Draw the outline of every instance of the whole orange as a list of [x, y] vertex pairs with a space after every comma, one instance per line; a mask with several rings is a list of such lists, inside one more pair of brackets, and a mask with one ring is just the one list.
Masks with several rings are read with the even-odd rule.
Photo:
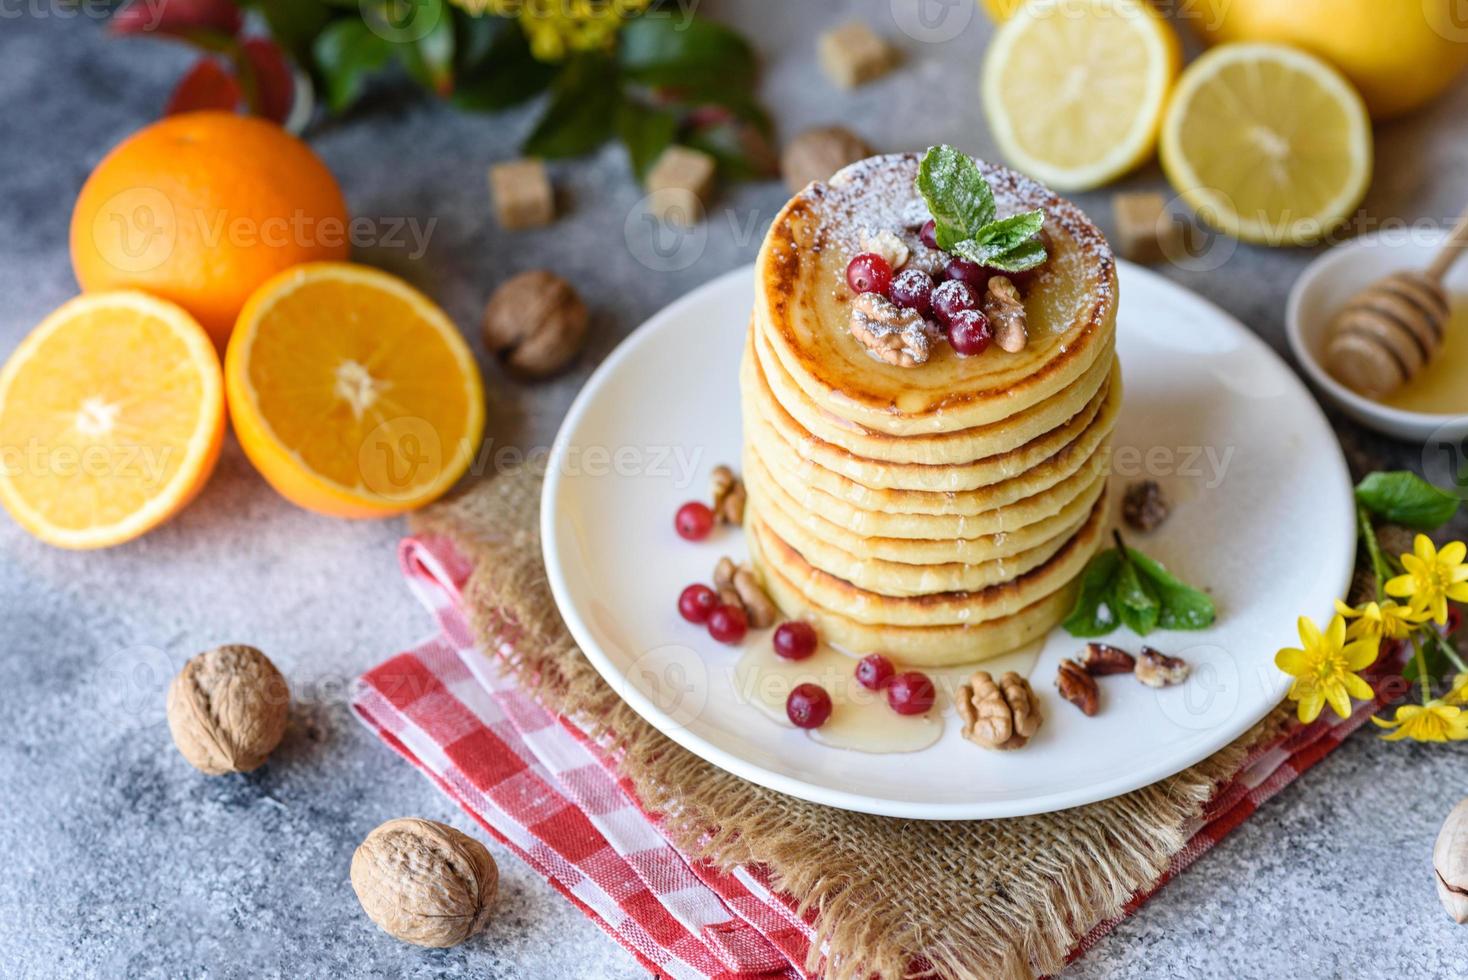
[[69, 233], [75, 275], [84, 291], [136, 288], [175, 302], [193, 315], [222, 349], [245, 302], [258, 286], [284, 269], [309, 261], [346, 260], [350, 251], [348, 215], [341, 191], [329, 170], [307, 145], [270, 122], [222, 112], [198, 112], [169, 117], [136, 133], [110, 152], [92, 172], [76, 202]]

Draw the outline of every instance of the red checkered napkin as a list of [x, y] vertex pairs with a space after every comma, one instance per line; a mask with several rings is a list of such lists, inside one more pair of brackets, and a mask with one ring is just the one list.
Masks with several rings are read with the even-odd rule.
[[[565, 718], [551, 715], [500, 670], [501, 661], [515, 655], [517, 636], [512, 623], [498, 623], [495, 650], [477, 648], [462, 605], [462, 589], [472, 569], [445, 538], [415, 538], [404, 541], [399, 556], [410, 586], [438, 620], [438, 635], [363, 674], [354, 689], [353, 708], [367, 726], [427, 775], [497, 839], [535, 869], [653, 973], [674, 977], [801, 977], [814, 935], [810, 922], [796, 913], [794, 900], [773, 889], [763, 868], [743, 867], [726, 874], [677, 850], [663, 835], [659, 817], [644, 810], [612, 758]], [[1120, 915], [1093, 928], [1072, 954], [1077, 958], [1173, 877], [1193, 863], [1271, 797], [1332, 750], [1378, 708], [1364, 703], [1348, 720], [1324, 717], [1256, 749], [1236, 777], [1219, 791], [1196, 823], [1190, 840], [1155, 886], [1135, 895]]]

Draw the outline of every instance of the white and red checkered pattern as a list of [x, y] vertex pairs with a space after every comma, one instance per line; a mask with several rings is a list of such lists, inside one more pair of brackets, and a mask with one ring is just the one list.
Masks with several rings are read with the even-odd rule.
[[[388, 744], [417, 766], [498, 840], [521, 857], [653, 973], [673, 977], [803, 977], [814, 934], [809, 921], [796, 913], [794, 900], [772, 888], [763, 868], [745, 866], [728, 875], [675, 849], [662, 834], [659, 818], [642, 807], [611, 757], [566, 719], [551, 715], [500, 669], [500, 661], [516, 656], [514, 624], [502, 623], [492, 651], [478, 649], [464, 611], [462, 589], [472, 570], [445, 538], [415, 538], [404, 541], [399, 556], [411, 587], [438, 620], [438, 635], [374, 668], [358, 680], [352, 704], [359, 717]], [[1234, 780], [1221, 788], [1194, 827], [1190, 841], [1155, 885], [1133, 897], [1120, 916], [1096, 926], [1074, 950], [1077, 957], [1242, 822], [1262, 804], [1334, 748], [1377, 709], [1365, 703], [1348, 720], [1327, 716], [1313, 724], [1292, 726], [1281, 738], [1255, 750]]]

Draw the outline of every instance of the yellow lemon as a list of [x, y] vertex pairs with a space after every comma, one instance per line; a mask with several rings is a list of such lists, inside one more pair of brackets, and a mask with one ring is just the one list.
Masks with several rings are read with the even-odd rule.
[[1233, 44], [1211, 49], [1184, 71], [1168, 109], [1161, 138], [1161, 163], [1176, 191], [1210, 224], [1242, 240], [1265, 244], [1303, 244], [1318, 240], [1342, 222], [1359, 206], [1371, 180], [1373, 143], [1370, 121], [1360, 96], [1342, 75], [1318, 58], [1294, 48], [1271, 44]]
[[1201, 0], [1188, 19], [1212, 42], [1263, 41], [1286, 43], [1304, 48], [1334, 64], [1357, 86], [1375, 120], [1388, 119], [1419, 107], [1441, 93], [1468, 65], [1468, 7], [1457, 0]]
[[1143, 0], [1029, 0], [999, 29], [986, 57], [982, 77], [982, 95], [987, 117], [1000, 150], [1016, 168], [1059, 190], [1081, 190], [1099, 186], [1131, 170], [1152, 155], [1166, 102], [1179, 68], [1179, 44], [1170, 26]]

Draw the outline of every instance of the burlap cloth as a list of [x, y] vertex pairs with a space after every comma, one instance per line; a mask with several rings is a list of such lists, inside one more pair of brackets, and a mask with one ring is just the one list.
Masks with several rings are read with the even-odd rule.
[[562, 623], [545, 578], [538, 528], [541, 475], [525, 468], [499, 475], [416, 516], [414, 532], [446, 534], [476, 565], [466, 592], [481, 639], [510, 619], [521, 629], [513, 671], [541, 701], [620, 753], [623, 771], [649, 809], [662, 814], [674, 844], [725, 867], [754, 862], [769, 867], [774, 883], [815, 913], [814, 957], [825, 943], [828, 959], [807, 966], [833, 977], [903, 977], [918, 972], [949, 978], [1025, 977], [1058, 971], [1075, 945], [1097, 924], [1118, 914], [1129, 896], [1156, 881], [1187, 840], [1185, 829], [1219, 785], [1238, 771], [1251, 745], [1282, 729], [1291, 715], [1284, 706], [1226, 749], [1175, 776], [1115, 799], [1056, 813], [1003, 820], [956, 822], [917, 822], [841, 811], [792, 798], [728, 774], [668, 740], [624, 703], [580, 652]]

